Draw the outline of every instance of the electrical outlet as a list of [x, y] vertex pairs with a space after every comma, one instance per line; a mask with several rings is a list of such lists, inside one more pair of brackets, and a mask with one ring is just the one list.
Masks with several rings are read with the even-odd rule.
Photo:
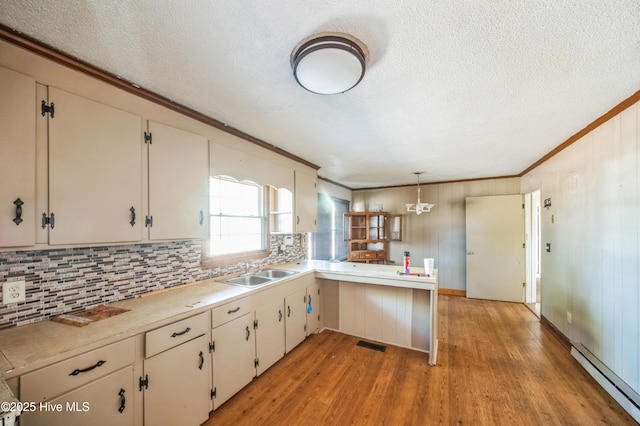
[[26, 297], [25, 294], [25, 281], [4, 282], [3, 286], [3, 304], [8, 304], [13, 303], [24, 302]]
[[572, 325], [572, 313], [568, 311], [566, 313], [567, 319], [567, 323], [570, 325]]

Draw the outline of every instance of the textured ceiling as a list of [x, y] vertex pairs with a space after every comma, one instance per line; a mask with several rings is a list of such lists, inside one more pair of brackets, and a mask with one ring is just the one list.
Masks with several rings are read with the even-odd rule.
[[[585, 126], [640, 89], [640, 1], [634, 0], [495, 1], [343, 0], [318, 1], [192, 0], [83, 0], [0, 0], [0, 23], [256, 137], [320, 166], [319, 175], [353, 188], [414, 183], [413, 171], [425, 171], [422, 182], [444, 181], [518, 174]], [[370, 54], [369, 66], [361, 84], [342, 95], [324, 96], [309, 93], [296, 84], [289, 63], [291, 51], [301, 39], [324, 30], [350, 33], [367, 44]]]

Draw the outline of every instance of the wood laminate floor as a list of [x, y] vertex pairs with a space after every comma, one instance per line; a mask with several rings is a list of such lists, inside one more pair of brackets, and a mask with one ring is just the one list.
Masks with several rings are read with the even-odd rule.
[[596, 383], [571, 356], [566, 347], [547, 329], [542, 326], [536, 316], [523, 304], [475, 300], [452, 296], [439, 296], [439, 349], [437, 367], [428, 366], [426, 354], [388, 345], [384, 353], [357, 346], [358, 338], [331, 331], [313, 335], [212, 414], [206, 425], [430, 425], [434, 424], [505, 425], [614, 425], [637, 424]]

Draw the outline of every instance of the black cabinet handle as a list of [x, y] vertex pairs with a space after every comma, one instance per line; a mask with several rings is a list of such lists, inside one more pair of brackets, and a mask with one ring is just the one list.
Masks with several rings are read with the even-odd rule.
[[248, 342], [250, 335], [250, 331], [248, 325], [246, 328], [246, 339]]
[[279, 308], [279, 322], [281, 322], [283, 317], [282, 309], [281, 311]]
[[238, 312], [240, 309], [239, 305], [238, 307], [232, 310], [228, 310], [228, 314], [232, 314]]
[[192, 329], [189, 327], [187, 327], [184, 331], [180, 332], [175, 332], [170, 336], [173, 338], [183, 335], [190, 331]]
[[119, 393], [118, 394], [120, 398], [120, 406], [118, 410], [122, 414], [125, 409], [126, 400], [125, 395], [125, 390], [121, 388]]
[[51, 213], [49, 219], [50, 228], [53, 229], [54, 229], [55, 225], [55, 217], [54, 213]]
[[200, 210], [200, 217], [199, 224], [202, 226], [204, 222], [204, 214], [203, 210]]
[[290, 317], [291, 313], [291, 309], [289, 304], [287, 307], [288, 311], [288, 315], [286, 316]]
[[73, 376], [77, 376], [78, 374], [88, 372], [92, 370], [105, 364], [107, 362], [104, 360], [99, 360], [95, 365], [88, 367], [84, 369], [76, 369], [68, 375]]
[[131, 216], [132, 218], [130, 222], [129, 222], [132, 227], [135, 225], [136, 217], [135, 209], [133, 206], [128, 210], [131, 212]]
[[202, 351], [200, 351], [199, 355], [200, 359], [200, 363], [198, 368], [201, 370], [203, 369], [204, 361], [204, 355]]
[[21, 225], [19, 224], [24, 221], [21, 217], [22, 215], [22, 205], [25, 203], [19, 198], [18, 198], [12, 203], [16, 206], [15, 213], [16, 215], [13, 221], [16, 225]]

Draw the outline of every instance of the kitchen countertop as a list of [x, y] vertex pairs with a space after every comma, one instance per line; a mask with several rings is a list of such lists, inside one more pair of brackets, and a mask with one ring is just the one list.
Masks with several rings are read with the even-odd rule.
[[[0, 368], [0, 377], [11, 378], [75, 355], [124, 339], [196, 314], [300, 276], [299, 274], [256, 288], [246, 288], [217, 282], [221, 277], [206, 280], [161, 292], [110, 304], [112, 306], [129, 309], [129, 311], [80, 328], [47, 320], [19, 327], [12, 327], [0, 331]], [[400, 267], [392, 265], [380, 265], [344, 262], [338, 263], [325, 261], [308, 260], [268, 267], [276, 269], [294, 270], [301, 273], [315, 273], [318, 278], [352, 281], [437, 291], [437, 270], [433, 277], [398, 275]], [[423, 268], [412, 268], [412, 272], [423, 272]]]

